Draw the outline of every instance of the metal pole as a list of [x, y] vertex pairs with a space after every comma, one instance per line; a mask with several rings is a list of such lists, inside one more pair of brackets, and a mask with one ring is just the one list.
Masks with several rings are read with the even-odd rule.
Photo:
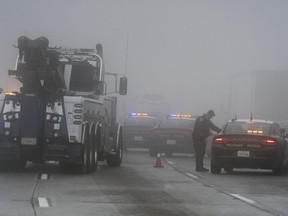
[[125, 71], [125, 76], [127, 76], [127, 72], [128, 58], [128, 53], [129, 39], [129, 34], [128, 32], [127, 37], [126, 52], [126, 56]]

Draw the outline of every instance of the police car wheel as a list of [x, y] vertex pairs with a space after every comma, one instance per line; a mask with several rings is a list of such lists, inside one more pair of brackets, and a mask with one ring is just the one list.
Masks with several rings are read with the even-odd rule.
[[158, 152], [157, 151], [155, 148], [151, 147], [149, 149], [149, 155], [152, 157], [156, 157]]
[[167, 152], [166, 151], [165, 156], [170, 157], [172, 156], [173, 152]]
[[220, 174], [221, 172], [221, 167], [214, 163], [212, 159], [211, 161], [211, 173], [214, 174]]
[[224, 171], [228, 173], [232, 173], [233, 171], [233, 167], [224, 167]]
[[276, 168], [272, 169], [274, 175], [283, 175], [285, 170], [285, 167], [283, 161], [280, 162], [280, 163]]

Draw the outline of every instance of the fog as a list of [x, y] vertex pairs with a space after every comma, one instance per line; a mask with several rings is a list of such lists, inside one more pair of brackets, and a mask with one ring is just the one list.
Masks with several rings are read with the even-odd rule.
[[287, 26], [288, 18], [288, 1], [284, 0], [216, 0], [102, 0], [87, 0], [83, 1], [67, 0], [51, 0], [47, 1], [33, 0], [14, 0], [0, 2], [0, 62], [1, 76], [0, 87], [8, 90], [15, 88], [16, 82], [7, 76], [7, 71], [14, 68], [17, 51], [12, 45], [17, 43], [17, 39], [21, 34], [33, 39], [43, 35], [48, 38], [51, 46], [60, 45], [66, 47], [93, 47], [99, 42], [103, 44], [106, 70], [115, 73], [127, 74], [128, 80], [128, 95], [120, 97], [119, 102], [123, 103], [138, 95], [149, 93], [163, 95], [171, 105], [171, 111], [200, 115], [214, 108], [216, 115], [214, 121], [221, 124], [226, 120], [231, 86], [231, 78], [236, 83], [235, 74], [248, 73], [255, 71], [288, 71], [288, 30]]

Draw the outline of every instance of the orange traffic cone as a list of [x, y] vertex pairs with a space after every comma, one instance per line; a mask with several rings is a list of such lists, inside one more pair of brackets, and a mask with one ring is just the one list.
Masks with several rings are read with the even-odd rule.
[[158, 153], [156, 158], [156, 162], [154, 167], [163, 167], [161, 162], [161, 158], [160, 153]]

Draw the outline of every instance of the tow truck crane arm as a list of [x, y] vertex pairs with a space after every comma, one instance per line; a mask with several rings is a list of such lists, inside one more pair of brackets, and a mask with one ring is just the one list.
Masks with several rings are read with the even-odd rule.
[[56, 93], [58, 89], [66, 89], [65, 82], [63, 76], [63, 72], [59, 60], [59, 54], [55, 51], [48, 49], [49, 41], [46, 37], [40, 37], [34, 40], [32, 40], [24, 36], [19, 36], [18, 41], [19, 57], [18, 57], [15, 70], [9, 70], [9, 75], [15, 76], [23, 85], [22, 92], [27, 93], [27, 92], [36, 91], [38, 92], [45, 91], [52, 93]]

